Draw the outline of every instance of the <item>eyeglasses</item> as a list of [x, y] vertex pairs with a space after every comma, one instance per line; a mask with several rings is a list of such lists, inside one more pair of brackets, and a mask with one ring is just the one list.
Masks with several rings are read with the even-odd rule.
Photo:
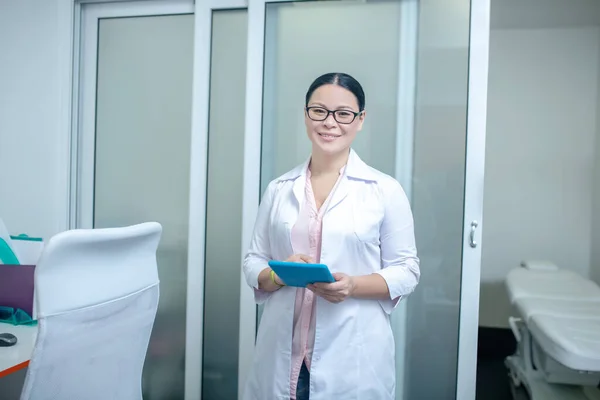
[[312, 106], [314, 107], [306, 107], [307, 114], [310, 119], [316, 121], [323, 121], [327, 119], [331, 113], [336, 121], [341, 124], [349, 124], [353, 122], [357, 116], [358, 116], [363, 112], [355, 112], [348, 110], [335, 110], [333, 111], [325, 109], [327, 108]]

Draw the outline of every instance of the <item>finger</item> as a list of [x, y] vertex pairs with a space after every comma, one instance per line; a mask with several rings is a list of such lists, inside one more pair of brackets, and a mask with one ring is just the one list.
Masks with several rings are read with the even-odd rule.
[[333, 296], [328, 296], [323, 298], [325, 298], [325, 299], [331, 303], [332, 303], [336, 304], [341, 302], [341, 299], [337, 297]]
[[313, 259], [309, 256], [303, 254], [299, 254], [298, 257], [303, 261], [307, 263], [313, 263]]
[[333, 294], [329, 293], [325, 293], [317, 291], [314, 294], [322, 298], [331, 303], [337, 304], [338, 303], [342, 302], [346, 297], [337, 293]]
[[346, 283], [342, 281], [337, 281], [333, 283], [316, 283], [315, 286], [319, 288], [321, 290], [328, 292], [337, 292], [344, 289], [346, 287]]
[[336, 282], [329, 284], [329, 289], [337, 291], [345, 289], [347, 286], [347, 282], [343, 281], [336, 281]]
[[299, 254], [295, 254], [291, 256], [285, 261], [290, 262], [305, 262], [303, 258], [303, 255]]
[[274, 274], [274, 278], [276, 283], [280, 285], [286, 285], [284, 281], [276, 274]]
[[323, 298], [329, 301], [335, 297], [333, 294], [317, 290], [313, 293], [318, 296]]
[[333, 273], [332, 275], [336, 281], [342, 280], [343, 279], [347, 277], [347, 275], [342, 273], [336, 272], [337, 273]]
[[329, 294], [317, 291], [313, 292], [318, 296], [328, 301], [331, 301], [336, 297]]
[[335, 303], [340, 302], [344, 297], [341, 295], [337, 293], [332, 294], [332, 293], [315, 292], [315, 296], [316, 295], [330, 302]]
[[324, 293], [323, 292], [323, 291], [314, 285], [308, 285], [306, 288], [312, 292], [316, 294]]

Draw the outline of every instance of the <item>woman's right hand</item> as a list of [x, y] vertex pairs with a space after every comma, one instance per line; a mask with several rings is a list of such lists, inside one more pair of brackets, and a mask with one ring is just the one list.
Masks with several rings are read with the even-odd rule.
[[287, 259], [286, 262], [297, 262], [310, 263], [314, 263], [314, 260], [310, 257], [306, 255], [302, 254], [294, 254]]
[[[274, 292], [286, 284], [275, 273], [274, 275], [275, 283], [271, 278], [271, 268], [266, 268], [261, 271], [258, 278], [259, 284], [259, 289], [268, 292]], [[295, 254], [284, 260], [287, 262], [310, 263], [314, 262], [312, 258], [306, 255], [300, 254]]]
[[[314, 262], [312, 258], [306, 255], [300, 254], [294, 254], [286, 259], [285, 261], [287, 262], [308, 263], [312, 263]], [[285, 282], [282, 281], [276, 273], [272, 273], [276, 284], [280, 286], [285, 286]]]

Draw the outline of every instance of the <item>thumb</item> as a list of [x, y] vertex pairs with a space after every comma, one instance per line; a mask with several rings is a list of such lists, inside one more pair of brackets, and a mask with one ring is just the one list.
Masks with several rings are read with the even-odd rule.
[[343, 279], [346, 275], [342, 273], [336, 272], [337, 273], [332, 273], [333, 276], [336, 281], [339, 281]]

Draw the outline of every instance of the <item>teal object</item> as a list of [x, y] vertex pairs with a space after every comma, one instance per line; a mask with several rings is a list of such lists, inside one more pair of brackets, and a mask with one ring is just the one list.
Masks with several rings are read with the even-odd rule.
[[9, 246], [4, 239], [0, 238], [0, 261], [4, 264], [16, 265], [20, 265], [20, 263], [18, 259], [15, 254]]
[[20, 240], [27, 241], [42, 242], [43, 240], [43, 238], [33, 237], [29, 237], [28, 235], [24, 234], [19, 234], [21, 235], [13, 236], [11, 234], [10, 238], [13, 240]]
[[303, 288], [310, 284], [317, 282], [335, 282], [335, 279], [326, 265], [322, 264], [314, 264], [271, 260], [267, 263], [275, 272], [282, 281], [288, 286], [299, 287]]
[[37, 325], [37, 321], [32, 319], [30, 315], [24, 311], [18, 308], [6, 307], [0, 306], [0, 323], [6, 323], [17, 326], [18, 325]]

